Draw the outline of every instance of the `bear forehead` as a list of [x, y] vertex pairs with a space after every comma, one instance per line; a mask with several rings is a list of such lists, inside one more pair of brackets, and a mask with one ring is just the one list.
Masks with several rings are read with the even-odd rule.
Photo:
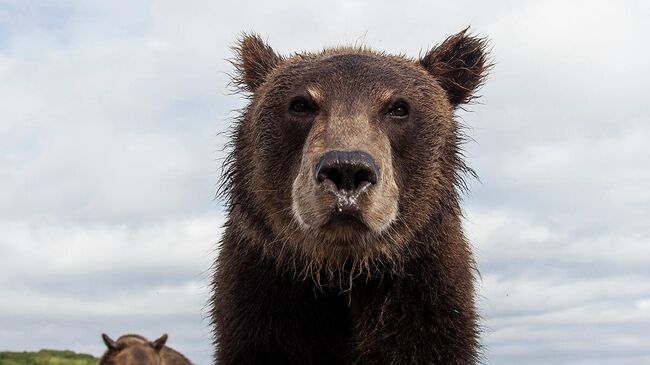
[[399, 91], [415, 86], [426, 84], [432, 84], [433, 80], [424, 69], [413, 61], [403, 57], [386, 55], [360, 50], [356, 52], [349, 50], [334, 51], [330, 50], [320, 54], [298, 55], [289, 60], [286, 65], [279, 70], [275, 77], [276, 83], [275, 87], [282, 89], [292, 89], [310, 86], [318, 87], [319, 91], [331, 94], [367, 91], [371, 90], [380, 91], [387, 89]]

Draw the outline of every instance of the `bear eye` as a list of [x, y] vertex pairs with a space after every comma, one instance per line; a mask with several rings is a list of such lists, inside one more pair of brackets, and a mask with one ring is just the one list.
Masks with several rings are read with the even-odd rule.
[[392, 117], [397, 118], [403, 118], [407, 117], [409, 113], [409, 109], [407, 104], [404, 102], [398, 102], [393, 105], [389, 110], [388, 114]]
[[309, 102], [306, 99], [302, 97], [298, 97], [293, 100], [290, 105], [289, 109], [293, 112], [299, 114], [304, 114], [310, 111], [311, 110]]

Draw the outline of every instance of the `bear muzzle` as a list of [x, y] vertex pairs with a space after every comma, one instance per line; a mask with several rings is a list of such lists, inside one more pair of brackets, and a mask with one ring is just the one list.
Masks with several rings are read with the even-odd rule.
[[332, 194], [336, 200], [325, 227], [333, 225], [341, 225], [365, 226], [364, 220], [361, 213], [362, 208], [359, 203], [359, 197], [376, 185], [379, 177], [379, 169], [373, 157], [368, 153], [361, 151], [350, 151], [332, 150], [322, 155], [314, 168], [316, 183], [318, 187]]
[[[331, 237], [338, 236], [345, 241], [356, 235], [364, 235], [370, 232], [379, 233], [394, 221], [397, 213], [397, 202], [398, 196], [389, 160], [379, 154], [375, 155], [369, 151], [353, 148], [347, 149], [339, 147], [317, 151], [315, 148], [304, 153], [300, 169], [292, 185], [292, 210], [294, 219], [304, 229], [314, 229]], [[378, 149], [373, 152], [383, 152]]]

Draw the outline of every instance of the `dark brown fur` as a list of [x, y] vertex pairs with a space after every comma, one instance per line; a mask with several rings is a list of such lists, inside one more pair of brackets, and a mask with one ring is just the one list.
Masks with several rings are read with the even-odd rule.
[[105, 334], [102, 334], [102, 338], [107, 347], [107, 349], [100, 359], [97, 365], [192, 365], [190, 361], [178, 352], [166, 346], [167, 336], [166, 334], [152, 342], [139, 335], [131, 334], [120, 336], [116, 342]]
[[[256, 36], [245, 36], [238, 48], [236, 84], [250, 95], [250, 102], [235, 127], [223, 187], [228, 203], [228, 217], [217, 263], [212, 302], [217, 364], [476, 364], [478, 357], [478, 325], [474, 304], [473, 257], [461, 229], [459, 195], [466, 169], [461, 154], [462, 135], [452, 113], [456, 107], [469, 101], [489, 68], [485, 52], [485, 41], [459, 32], [418, 60], [375, 52], [364, 48], [336, 48], [282, 58]], [[314, 179], [315, 164], [322, 155], [330, 150], [363, 151], [374, 158], [381, 173], [377, 182], [354, 201], [360, 222], [352, 225], [336, 219], [337, 197]], [[291, 110], [294, 100], [307, 100], [310, 107], [306, 113]], [[409, 114], [399, 119], [393, 112], [399, 103], [407, 103]]]

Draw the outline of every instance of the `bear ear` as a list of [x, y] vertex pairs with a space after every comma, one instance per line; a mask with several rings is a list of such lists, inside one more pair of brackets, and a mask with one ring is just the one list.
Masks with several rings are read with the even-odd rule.
[[158, 353], [164, 347], [168, 338], [168, 336], [167, 334], [163, 334], [162, 336], [151, 343], [151, 345]]
[[476, 37], [466, 34], [468, 28], [459, 33], [451, 36], [428, 52], [419, 62], [428, 72], [436, 78], [442, 87], [447, 92], [450, 103], [455, 107], [461, 104], [467, 103], [473, 99], [473, 94], [483, 82], [488, 72], [492, 66], [489, 62], [486, 49], [488, 43], [486, 39]]
[[103, 341], [109, 350], [115, 350], [116, 348], [116, 344], [114, 340], [110, 338], [107, 334], [103, 333], [101, 334]]
[[265, 80], [270, 71], [274, 68], [281, 62], [282, 58], [274, 52], [272, 48], [265, 43], [257, 34], [244, 34], [241, 40], [234, 48], [236, 55], [236, 59], [232, 62], [237, 70], [238, 75], [235, 79], [236, 84], [242, 89], [247, 91], [254, 92]]

